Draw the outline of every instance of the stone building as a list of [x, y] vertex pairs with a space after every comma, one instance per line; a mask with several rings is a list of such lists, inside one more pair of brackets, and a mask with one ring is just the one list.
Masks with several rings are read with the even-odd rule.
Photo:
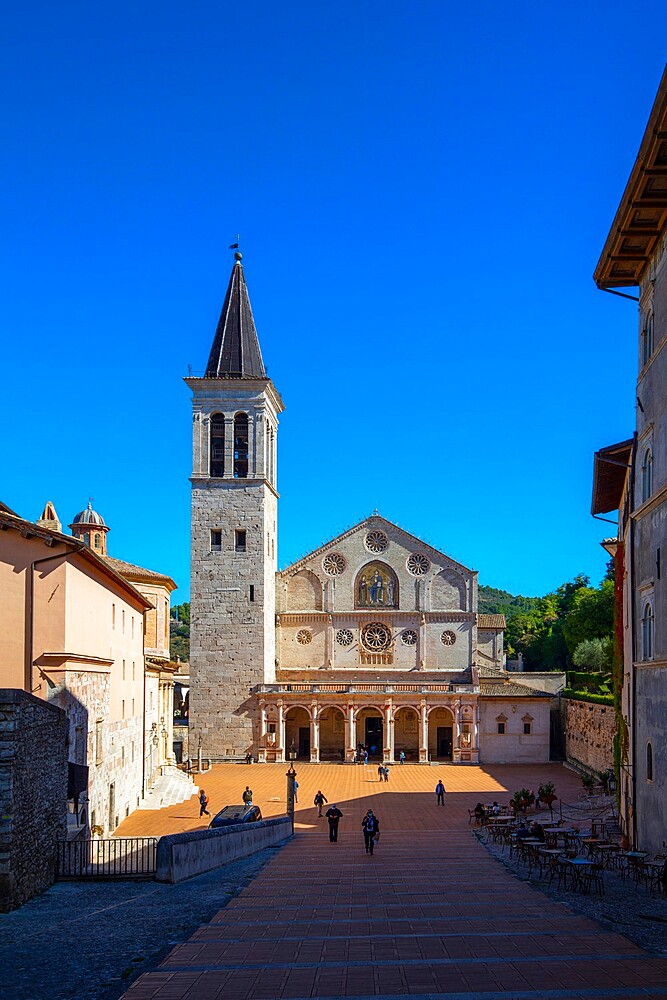
[[663, 76], [638, 154], [595, 272], [595, 281], [600, 289], [638, 288], [638, 303], [636, 413], [635, 433], [625, 441], [602, 448], [595, 454], [592, 513], [598, 517], [618, 510], [618, 535], [602, 543], [615, 557], [617, 580], [622, 583], [622, 630], [623, 653], [622, 719], [620, 723], [621, 811], [624, 826], [633, 843], [648, 851], [662, 851], [667, 827], [667, 590], [665, 560], [667, 553], [667, 70]]
[[201, 744], [206, 756], [219, 761], [250, 753], [261, 761], [281, 761], [291, 754], [316, 762], [326, 758], [352, 760], [359, 743], [368, 747], [375, 758], [391, 761], [400, 753], [425, 764], [430, 758], [465, 763], [484, 761], [539, 761], [549, 759], [550, 694], [511, 681], [504, 668], [503, 616], [477, 614], [477, 574], [376, 514], [279, 573], [276, 568], [277, 522], [277, 425], [284, 404], [265, 371], [239, 253], [235, 263], [204, 376], [185, 379], [193, 395], [192, 538], [190, 686], [190, 753]]

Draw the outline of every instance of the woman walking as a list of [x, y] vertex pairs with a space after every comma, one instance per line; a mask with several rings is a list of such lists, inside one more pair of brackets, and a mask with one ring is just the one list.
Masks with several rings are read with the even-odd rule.
[[376, 840], [379, 839], [379, 823], [377, 818], [373, 813], [371, 809], [369, 809], [362, 821], [362, 828], [364, 836], [365, 848], [366, 853], [372, 856]]

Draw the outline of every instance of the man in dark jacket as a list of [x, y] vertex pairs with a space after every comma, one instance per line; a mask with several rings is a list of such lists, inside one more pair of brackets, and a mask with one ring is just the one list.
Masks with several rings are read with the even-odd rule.
[[364, 834], [365, 848], [366, 853], [373, 855], [373, 851], [376, 837], [379, 836], [379, 823], [377, 818], [370, 808], [362, 821], [362, 829]]
[[342, 812], [337, 808], [336, 804], [332, 804], [325, 814], [329, 824], [329, 838], [330, 842], [337, 842], [339, 820], [343, 817]]

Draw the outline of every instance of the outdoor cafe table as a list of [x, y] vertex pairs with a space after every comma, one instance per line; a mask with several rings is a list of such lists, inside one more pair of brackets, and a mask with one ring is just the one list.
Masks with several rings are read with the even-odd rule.
[[648, 856], [648, 852], [636, 851], [628, 851], [619, 855], [620, 858], [626, 859], [628, 867], [627, 870], [632, 873], [636, 882], [641, 868], [641, 864]]
[[553, 840], [553, 842], [557, 844], [559, 839], [563, 836], [563, 839], [576, 836], [576, 832], [574, 829], [567, 827], [561, 827], [554, 829], [545, 829], [545, 834], [548, 840]]
[[605, 868], [609, 868], [613, 861], [618, 855], [619, 845], [614, 843], [601, 843], [594, 841], [588, 842], [589, 855], [596, 855]]
[[579, 889], [583, 890], [584, 886], [581, 876], [585, 869], [594, 864], [591, 859], [579, 857], [573, 858], [564, 858], [563, 863], [572, 869], [572, 889], [575, 890]]

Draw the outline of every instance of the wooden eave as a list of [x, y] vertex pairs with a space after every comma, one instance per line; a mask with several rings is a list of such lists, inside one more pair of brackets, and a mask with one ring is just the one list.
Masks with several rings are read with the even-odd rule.
[[591, 509], [591, 514], [596, 515], [619, 510], [631, 461], [634, 440], [629, 440], [601, 449], [594, 454], [593, 487]]
[[594, 274], [596, 285], [602, 289], [640, 285], [642, 275], [667, 227], [667, 70], [665, 68], [636, 160]]

